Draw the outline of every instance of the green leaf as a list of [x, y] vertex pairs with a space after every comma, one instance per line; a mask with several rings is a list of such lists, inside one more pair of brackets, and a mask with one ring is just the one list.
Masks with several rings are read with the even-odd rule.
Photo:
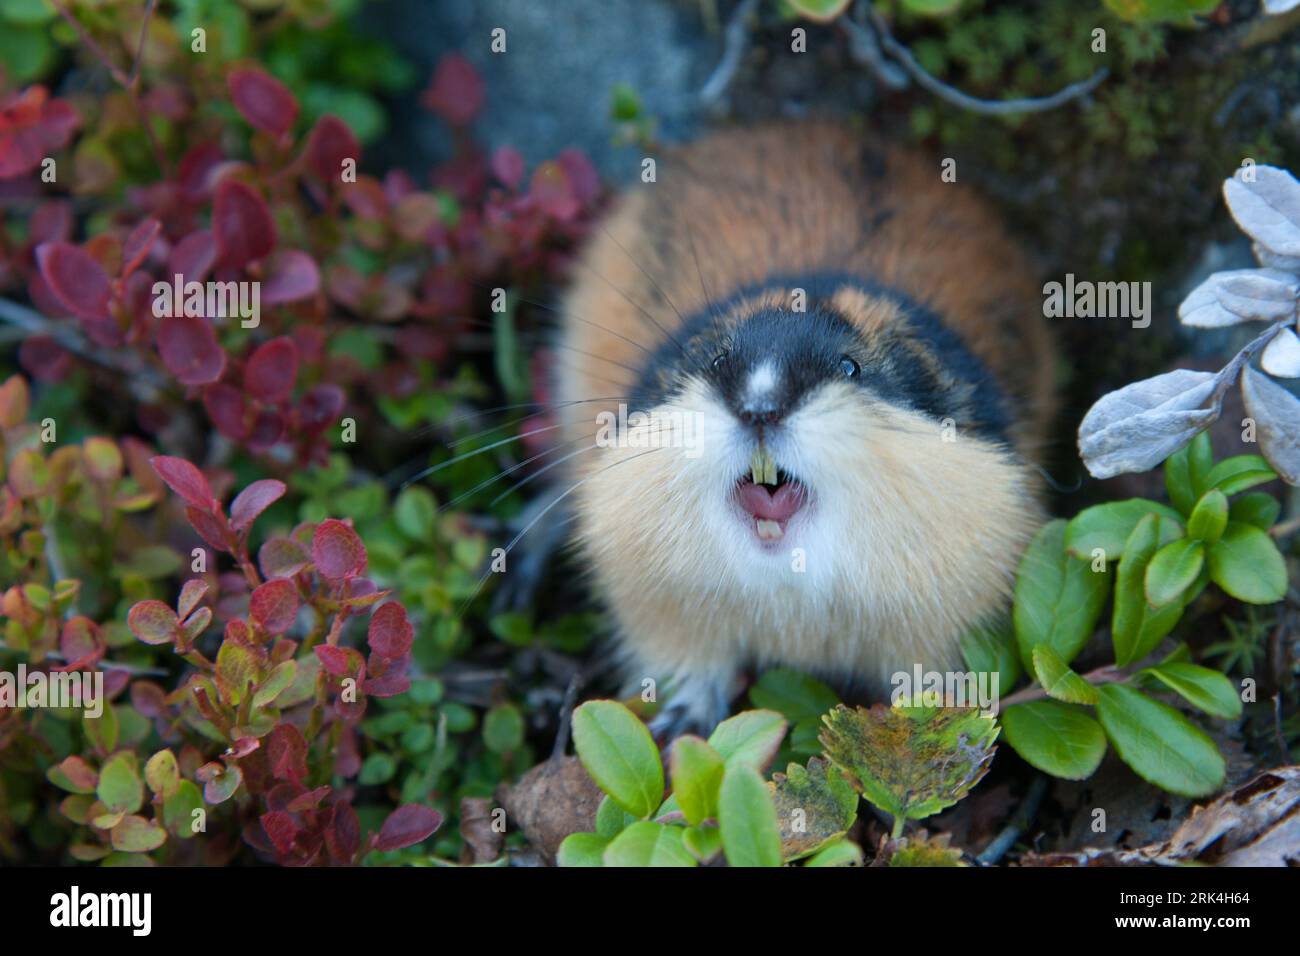
[[1152, 607], [1159, 608], [1179, 600], [1200, 574], [1205, 558], [1205, 547], [1202, 542], [1188, 538], [1182, 538], [1160, 548], [1150, 560], [1144, 576], [1144, 590], [1147, 601]]
[[145, 768], [145, 778], [150, 790], [165, 797], [174, 792], [180, 782], [178, 765], [175, 757], [171, 750], [163, 750], [154, 754], [147, 762]]
[[1234, 456], [1223, 460], [1214, 465], [1205, 476], [1203, 492], [1216, 489], [1226, 496], [1230, 497], [1257, 485], [1276, 480], [1278, 476], [1263, 456], [1251, 454]]
[[828, 686], [812, 677], [787, 668], [773, 668], [764, 672], [748, 694], [753, 707], [780, 712], [792, 725], [808, 718], [818, 719], [839, 703], [838, 697]]
[[981, 673], [998, 674], [998, 688], [1005, 690], [1012, 688], [1019, 679], [1022, 671], [1010, 618], [1006, 616], [1000, 620], [976, 626], [961, 639], [961, 649], [967, 668], [977, 674]]
[[87, 737], [99, 752], [105, 754], [110, 753], [117, 748], [119, 737], [119, 723], [116, 708], [107, 704], [98, 718], [89, 717], [89, 711], [83, 712], [83, 729]]
[[1143, 658], [1172, 630], [1182, 616], [1183, 605], [1175, 602], [1157, 609], [1147, 603], [1144, 584], [1147, 567], [1164, 538], [1159, 525], [1172, 525], [1168, 519], [1154, 514], [1143, 519], [1135, 528], [1125, 546], [1125, 553], [1117, 568], [1112, 626], [1112, 640], [1117, 664], [1123, 666]]
[[1085, 509], [1068, 523], [1065, 534], [1065, 547], [1076, 558], [1091, 561], [1096, 549], [1103, 550], [1107, 562], [1119, 560], [1123, 555], [1127, 541], [1136, 525], [1150, 513], [1171, 519], [1163, 525], [1163, 533], [1168, 536], [1165, 541], [1172, 541], [1181, 534], [1182, 516], [1169, 507], [1146, 499], [1134, 498], [1128, 500], [1105, 503]]
[[133, 753], [123, 751], [112, 756], [101, 769], [96, 794], [110, 811], [131, 814], [141, 807], [144, 797], [144, 786], [139, 776], [135, 757]]
[[1236, 719], [1242, 715], [1242, 702], [1232, 682], [1219, 671], [1190, 663], [1173, 661], [1146, 669], [1141, 673], [1151, 675], [1196, 707], [1214, 716], [1226, 719]]
[[1285, 595], [1287, 587], [1287, 573], [1285, 560], [1276, 545], [1265, 531], [1253, 525], [1230, 521], [1222, 537], [1210, 547], [1208, 563], [1211, 579], [1226, 592], [1233, 597], [1251, 604], [1270, 604], [1281, 600]]
[[676, 739], [673, 744], [670, 759], [670, 772], [673, 792], [688, 823], [697, 825], [716, 814], [718, 794], [724, 772], [723, 757], [698, 736], [686, 735]]
[[135, 815], [126, 815], [111, 831], [111, 842], [114, 849], [124, 852], [145, 853], [156, 849], [166, 841], [166, 832], [154, 822]]
[[706, 825], [689, 827], [685, 829], [683, 836], [684, 845], [694, 858], [702, 863], [707, 863], [714, 859], [723, 849], [721, 833], [717, 826]]
[[663, 799], [664, 777], [658, 750], [646, 726], [622, 704], [608, 700], [587, 702], [576, 709], [573, 716], [573, 735], [576, 749], [581, 762], [601, 789], [630, 813], [640, 819], [650, 816]]
[[296, 675], [297, 665], [296, 660], [290, 659], [281, 662], [275, 666], [267, 677], [255, 691], [253, 702], [254, 708], [264, 708], [275, 702], [276, 698], [292, 684]]
[[828, 22], [839, 16], [847, 7], [851, 0], [786, 0], [792, 9], [810, 19], [820, 22]]
[[603, 864], [608, 867], [693, 867], [698, 863], [685, 847], [683, 840], [684, 828], [647, 821], [639, 821], [629, 826], [610, 842], [603, 852]]
[[1227, 497], [1222, 491], [1213, 488], [1204, 494], [1198, 502], [1188, 520], [1187, 537], [1211, 544], [1219, 539], [1227, 525], [1229, 509]]
[[387, 783], [396, 773], [397, 767], [395, 759], [391, 755], [381, 752], [373, 752], [366, 757], [361, 767], [358, 777], [360, 783], [368, 785], [377, 785]]
[[484, 742], [491, 752], [501, 754], [511, 753], [522, 747], [524, 740], [524, 719], [518, 708], [509, 703], [503, 703], [490, 709], [484, 717], [482, 730]]
[[1067, 703], [1084, 704], [1094, 704], [1097, 698], [1096, 689], [1071, 669], [1046, 644], [1034, 648], [1033, 655], [1036, 676], [1041, 685], [1050, 697]]
[[434, 539], [437, 516], [437, 505], [433, 494], [424, 486], [414, 485], [408, 487], [398, 495], [393, 505], [394, 520], [401, 531], [409, 538], [418, 543], [427, 543]]
[[776, 772], [768, 785], [776, 811], [781, 840], [782, 857], [786, 862], [810, 855], [844, 836], [855, 821], [859, 797], [841, 771], [822, 757], [812, 757], [806, 767], [796, 763], [789, 764], [785, 773]]
[[189, 780], [181, 780], [173, 793], [166, 797], [163, 807], [163, 817], [167, 830], [180, 839], [189, 839], [197, 835], [194, 825], [196, 821], [195, 811], [204, 809], [202, 794], [197, 785]]
[[1098, 716], [1107, 736], [1121, 758], [1143, 779], [1168, 791], [1190, 797], [1208, 796], [1220, 788], [1225, 778], [1225, 763], [1212, 740], [1177, 711], [1129, 687], [1117, 684], [1106, 684], [1099, 688]]
[[609, 844], [609, 840], [594, 833], [577, 832], [571, 834], [564, 839], [558, 848], [556, 862], [561, 867], [603, 867], [603, 855]]
[[838, 766], [866, 799], [892, 816], [918, 819], [937, 813], [964, 797], [986, 773], [996, 748], [997, 723], [973, 708], [941, 708], [877, 705], [869, 710], [859, 707], [852, 710], [841, 704], [823, 719], [826, 726], [821, 736], [826, 757]]
[[727, 767], [745, 765], [761, 771], [773, 759], [784, 737], [787, 725], [785, 719], [778, 713], [768, 710], [749, 710], [730, 718], [718, 725], [708, 739], [708, 744], [722, 756]]
[[604, 796], [598, 808], [596, 816], [596, 833], [607, 840], [611, 839], [637, 819], [630, 815], [620, 806], [608, 796]]
[[1275, 497], [1265, 492], [1252, 492], [1238, 497], [1230, 504], [1229, 517], [1230, 521], [1252, 525], [1266, 531], [1270, 529], [1277, 520], [1281, 511], [1281, 502]]
[[722, 841], [728, 864], [734, 867], [780, 867], [782, 860], [781, 841], [775, 807], [765, 782], [753, 767], [742, 764], [728, 767], [720, 789], [718, 817]]
[[1067, 665], [1079, 652], [1092, 634], [1109, 590], [1109, 573], [1091, 571], [1090, 563], [1073, 558], [1064, 548], [1066, 522], [1058, 520], [1047, 523], [1037, 534], [1022, 558], [1017, 572], [1013, 618], [1017, 642], [1025, 669], [1033, 671], [1032, 649], [1039, 644], [1048, 644]]
[[1212, 466], [1212, 451], [1208, 434], [1202, 432], [1197, 434], [1187, 446], [1170, 456], [1165, 463], [1165, 477], [1166, 489], [1172, 504], [1182, 515], [1188, 515], [1203, 491], [1199, 486], [1204, 476]]
[[1011, 706], [1002, 713], [1001, 722], [1007, 741], [1018, 754], [1034, 767], [1053, 776], [1074, 780], [1086, 779], [1096, 770], [1106, 751], [1106, 741], [1103, 729], [1084, 709], [1050, 700], [1036, 700]]
[[225, 640], [218, 651], [215, 676], [222, 699], [230, 705], [237, 705], [242, 701], [249, 684], [255, 685], [261, 680], [260, 664], [257, 654], [252, 648], [231, 640]]
[[842, 839], [825, 847], [805, 862], [804, 867], [823, 867], [862, 866], [864, 860], [861, 848], [856, 844], [846, 839]]

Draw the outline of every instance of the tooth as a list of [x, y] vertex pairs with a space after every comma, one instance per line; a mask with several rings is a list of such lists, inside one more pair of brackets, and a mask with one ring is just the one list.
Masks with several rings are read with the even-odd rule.
[[775, 462], [769, 454], [766, 454], [766, 461], [765, 484], [774, 486], [778, 483], [777, 472], [778, 470]]
[[756, 484], [763, 484], [764, 467], [764, 450], [761, 445], [755, 447], [751, 456], [751, 463], [752, 481]]
[[757, 519], [756, 524], [756, 531], [759, 538], [765, 540], [776, 540], [783, 537], [783, 532], [778, 522], [766, 519]]

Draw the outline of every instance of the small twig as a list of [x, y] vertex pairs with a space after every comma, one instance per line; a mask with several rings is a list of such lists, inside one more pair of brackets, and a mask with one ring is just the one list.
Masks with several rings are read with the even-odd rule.
[[1024, 798], [1007, 824], [976, 859], [983, 865], [995, 865], [1015, 843], [1023, 832], [1032, 824], [1047, 789], [1047, 777], [1036, 774]]
[[702, 103], [711, 106], [719, 102], [733, 81], [750, 43], [750, 34], [748, 22], [757, 7], [758, 0], [741, 0], [729, 19], [724, 32], [724, 52], [721, 60], [699, 93]]
[[577, 695], [583, 682], [583, 674], [579, 669], [573, 675], [566, 688], [561, 707], [560, 721], [550, 759], [555, 760], [563, 756], [567, 747], [572, 714], [575, 706]]
[[158, 393], [167, 390], [168, 384], [154, 369], [142, 362], [126, 360], [122, 352], [90, 346], [72, 327], [51, 321], [40, 313], [7, 299], [0, 298], [0, 321], [24, 330], [28, 335], [43, 335], [52, 338], [62, 347], [88, 361], [128, 376], [133, 386], [148, 390], [140, 393], [149, 400], [155, 399]]
[[1273, 527], [1268, 531], [1269, 535], [1276, 539], [1281, 540], [1290, 536], [1300, 530], [1300, 515]]
[[148, 29], [156, 4], [156, 0], [148, 0], [144, 14], [138, 43], [129, 78], [129, 85], [132, 90], [136, 88], [139, 78], [148, 33]]
[[132, 79], [114, 64], [103, 48], [80, 23], [60, 0], [50, 0], [51, 4], [56, 10], [73, 29], [81, 40], [108, 71], [115, 81], [125, 88], [132, 89]]
[[1283, 728], [1281, 702], [1281, 693], [1273, 694], [1274, 716], [1274, 730], [1276, 741], [1282, 760], [1283, 765], [1291, 764], [1291, 759]]
[[880, 44], [886, 52], [895, 59], [920, 86], [951, 104], [982, 115], [1013, 115], [1030, 112], [1039, 112], [1054, 109], [1070, 101], [1087, 95], [1107, 78], [1109, 70], [1103, 67], [1086, 80], [1074, 83], [1046, 97], [999, 100], [986, 100], [969, 95], [939, 80], [923, 68], [908, 48], [894, 39], [884, 18], [868, 3], [866, 8]]
[[[857, 63], [868, 68], [885, 87], [896, 90], [905, 89], [909, 84], [908, 76], [900, 67], [886, 59], [882, 51], [875, 30], [868, 26], [861, 24], [849, 16], [842, 16], [837, 21], [847, 38], [850, 57]], [[864, 16], [865, 5], [859, 5], [857, 12], [858, 17]]]

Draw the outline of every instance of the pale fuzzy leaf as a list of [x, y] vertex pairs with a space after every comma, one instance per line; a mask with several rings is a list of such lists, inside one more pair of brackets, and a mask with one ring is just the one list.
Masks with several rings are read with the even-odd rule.
[[1200, 408], [1213, 394], [1221, 373], [1177, 370], [1132, 384], [1102, 397], [1088, 412], [1079, 428], [1078, 443], [1080, 454], [1090, 473], [1096, 478], [1108, 478], [1121, 473], [1146, 471], [1160, 463], [1218, 417], [1220, 409], [1218, 401], [1210, 408]]
[[1290, 273], [1296, 275], [1300, 275], [1300, 256], [1286, 256], [1276, 253], [1257, 243], [1253, 243], [1254, 255], [1262, 267]]
[[1184, 325], [1202, 328], [1216, 328], [1234, 325], [1246, 321], [1275, 321], [1289, 319], [1295, 315], [1297, 297], [1300, 293], [1300, 280], [1285, 272], [1265, 269], [1246, 269], [1214, 273], [1191, 292], [1179, 307], [1178, 315]]
[[1243, 375], [1242, 390], [1247, 414], [1254, 419], [1261, 452], [1282, 478], [1291, 485], [1300, 485], [1300, 400], [1262, 373], [1248, 367]]
[[1300, 378], [1300, 338], [1291, 329], [1287, 328], [1280, 331], [1262, 352], [1260, 364], [1263, 370], [1274, 376], [1281, 378]]
[[1239, 174], [1225, 181], [1223, 189], [1226, 203], [1241, 229], [1272, 252], [1287, 256], [1300, 256], [1300, 183], [1286, 170], [1266, 165], [1254, 166], [1254, 182], [1244, 182]]

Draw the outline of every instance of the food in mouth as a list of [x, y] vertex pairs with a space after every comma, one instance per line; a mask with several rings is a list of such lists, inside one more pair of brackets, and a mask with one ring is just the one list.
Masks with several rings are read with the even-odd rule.
[[759, 444], [752, 453], [750, 474], [741, 478], [737, 486], [737, 499], [742, 511], [753, 524], [754, 531], [759, 540], [768, 543], [780, 541], [784, 537], [787, 523], [806, 504], [807, 494], [803, 484], [779, 468], [765, 447]]

